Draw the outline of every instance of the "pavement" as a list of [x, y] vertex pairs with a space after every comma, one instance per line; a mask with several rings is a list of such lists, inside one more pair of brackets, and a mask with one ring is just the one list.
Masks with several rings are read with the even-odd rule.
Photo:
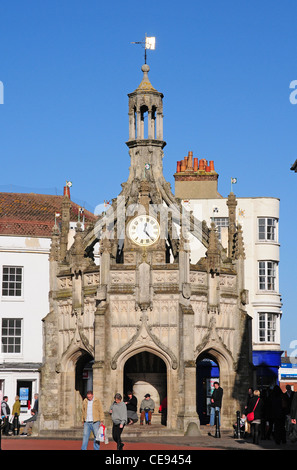
[[[100, 458], [106, 459], [106, 456], [113, 454], [117, 456], [131, 455], [145, 452], [149, 455], [162, 454], [168, 453], [172, 454], [192, 455], [194, 460], [197, 456], [197, 451], [216, 451], [223, 450], [228, 451], [233, 450], [244, 451], [257, 450], [280, 451], [297, 450], [297, 443], [292, 443], [288, 438], [286, 444], [277, 445], [273, 439], [269, 440], [261, 440], [258, 445], [253, 444], [250, 437], [239, 439], [234, 438], [233, 431], [227, 430], [221, 431], [220, 437], [215, 437], [213, 433], [204, 432], [201, 436], [169, 436], [133, 437], [125, 434], [125, 429], [122, 435], [122, 440], [125, 444], [123, 452], [117, 452], [115, 442], [111, 440], [108, 444], [101, 444], [100, 448], [102, 456]], [[12, 451], [71, 451], [80, 450], [81, 444], [81, 439], [65, 439], [45, 438], [26, 436], [2, 436], [1, 443], [1, 450]], [[88, 450], [93, 450], [93, 443], [90, 439]], [[1, 453], [1, 458], [3, 457], [3, 453]]]

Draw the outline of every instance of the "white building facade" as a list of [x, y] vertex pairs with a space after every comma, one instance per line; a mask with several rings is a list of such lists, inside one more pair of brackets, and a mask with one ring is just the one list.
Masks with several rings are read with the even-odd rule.
[[[245, 252], [245, 286], [248, 291], [248, 303], [245, 308], [252, 319], [253, 357], [253, 362], [255, 369], [255, 387], [266, 387], [278, 382], [278, 369], [281, 363], [280, 336], [280, 322], [282, 314], [281, 296], [279, 290], [279, 271], [280, 253], [279, 230], [279, 211], [280, 199], [271, 197], [247, 197], [245, 198], [236, 198], [236, 224], [242, 226], [243, 237]], [[229, 213], [228, 198], [221, 196], [217, 190], [218, 175], [215, 171], [213, 161], [199, 166], [189, 151], [188, 157], [178, 164], [175, 176], [177, 196], [182, 199], [184, 207], [195, 215], [198, 220], [206, 221], [208, 226], [213, 221], [217, 228], [219, 238], [224, 249], [228, 252]], [[195, 263], [206, 253], [203, 245], [193, 238], [191, 246], [191, 262]]]
[[0, 304], [1, 338], [0, 367], [0, 386], [2, 397], [7, 395], [9, 399], [8, 403], [12, 409], [16, 394], [20, 396], [21, 404], [21, 414], [24, 419], [29, 415], [34, 395], [39, 389], [39, 371], [42, 361], [42, 319], [48, 311], [48, 292], [49, 288], [48, 261], [50, 238], [36, 238], [5, 236], [0, 236], [1, 293]]
[[[52, 229], [55, 223], [55, 215], [58, 224], [60, 219], [63, 200], [63, 196], [55, 196], [9, 193], [0, 193], [1, 210], [0, 215], [0, 281], [1, 285], [0, 300], [0, 399], [8, 395], [8, 403], [11, 410], [17, 394], [20, 398], [21, 404], [21, 421], [30, 417], [30, 410], [34, 404], [34, 395], [40, 391], [40, 370], [43, 358], [43, 319], [49, 312], [49, 258]], [[80, 207], [70, 201], [71, 207], [71, 219], [68, 243], [72, 244]], [[87, 213], [87, 220], [96, 219], [91, 214]]]

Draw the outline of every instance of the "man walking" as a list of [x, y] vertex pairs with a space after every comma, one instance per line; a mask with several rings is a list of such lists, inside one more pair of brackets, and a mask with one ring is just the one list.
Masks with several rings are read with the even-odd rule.
[[84, 427], [83, 434], [83, 440], [81, 450], [87, 450], [90, 434], [92, 431], [94, 435], [94, 445], [93, 443], [94, 450], [100, 450], [100, 443], [95, 440], [101, 423], [103, 425], [104, 418], [104, 414], [102, 404], [100, 400], [94, 397], [93, 391], [88, 391], [87, 396], [84, 400], [82, 406], [82, 419]]

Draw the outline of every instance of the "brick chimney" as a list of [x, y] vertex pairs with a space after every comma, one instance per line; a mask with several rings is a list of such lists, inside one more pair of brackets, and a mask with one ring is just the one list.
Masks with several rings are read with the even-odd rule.
[[175, 197], [182, 199], [206, 199], [219, 198], [223, 197], [217, 192], [218, 180], [218, 174], [214, 169], [214, 161], [208, 161], [202, 157], [199, 161], [198, 158], [193, 158], [193, 152], [189, 151], [187, 156], [185, 156], [183, 160], [177, 162], [177, 167], [175, 175], [174, 173], [175, 183]]
[[68, 185], [64, 186], [64, 188], [63, 195], [68, 197], [70, 200], [70, 187]]

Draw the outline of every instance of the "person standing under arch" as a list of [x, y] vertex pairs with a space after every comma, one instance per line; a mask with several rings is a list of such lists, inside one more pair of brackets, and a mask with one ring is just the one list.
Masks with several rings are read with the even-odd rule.
[[221, 423], [221, 421], [220, 423], [221, 417], [220, 418], [221, 409], [222, 405], [223, 391], [222, 387], [220, 387], [218, 382], [214, 382], [214, 389], [211, 398], [211, 405], [210, 422], [210, 426], [214, 426], [215, 422], [215, 411], [219, 411], [219, 427]]

